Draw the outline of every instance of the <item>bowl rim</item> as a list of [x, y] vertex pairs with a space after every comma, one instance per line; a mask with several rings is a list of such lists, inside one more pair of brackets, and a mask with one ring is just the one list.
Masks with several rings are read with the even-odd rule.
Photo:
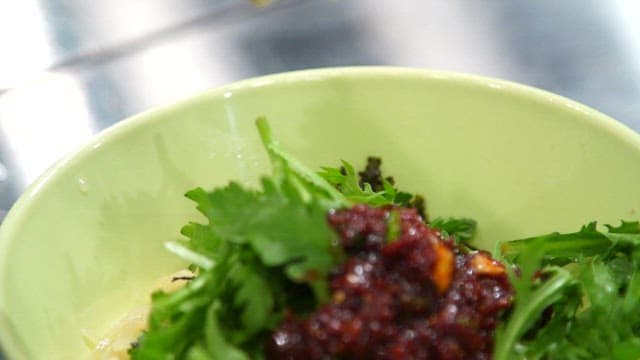
[[[154, 107], [131, 116], [126, 117], [94, 135], [91, 139], [67, 154], [54, 163], [26, 188], [8, 212], [0, 225], [0, 289], [4, 288], [3, 279], [7, 276], [6, 255], [14, 235], [24, 222], [31, 206], [49, 186], [52, 181], [60, 176], [68, 168], [88, 156], [106, 142], [114, 141], [121, 136], [159, 118], [157, 115], [197, 103], [206, 98], [224, 96], [247, 89], [265, 88], [276, 84], [289, 84], [313, 81], [317, 82], [335, 78], [354, 79], [419, 79], [427, 81], [443, 81], [458, 85], [472, 86], [492, 91], [498, 91], [559, 108], [580, 115], [578, 118], [592, 124], [640, 151], [640, 134], [621, 122], [610, 117], [590, 107], [560, 95], [528, 85], [506, 80], [486, 76], [450, 71], [419, 68], [388, 66], [351, 66], [308, 69], [278, 73], [254, 77], [220, 86], [186, 97], [174, 102]], [[19, 339], [14, 338], [12, 329], [4, 314], [6, 308], [2, 295], [0, 298], [0, 348], [5, 355], [11, 358], [23, 358]]]

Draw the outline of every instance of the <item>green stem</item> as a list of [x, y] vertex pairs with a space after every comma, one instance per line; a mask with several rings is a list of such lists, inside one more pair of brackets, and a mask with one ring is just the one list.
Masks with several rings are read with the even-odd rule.
[[277, 177], [282, 173], [282, 168], [286, 166], [294, 172], [297, 176], [318, 188], [326, 192], [333, 201], [343, 206], [348, 206], [351, 204], [342, 193], [335, 188], [319, 175], [305, 166], [305, 165], [279, 148], [275, 140], [273, 140], [271, 129], [265, 117], [259, 117], [256, 121], [256, 125], [262, 141], [268, 152], [274, 169], [274, 176]]
[[551, 267], [545, 272], [551, 274], [551, 277], [531, 293], [528, 299], [524, 299], [520, 298], [518, 303], [516, 303], [514, 311], [507, 323], [506, 327], [499, 331], [496, 337], [496, 342], [494, 350], [494, 360], [510, 360], [515, 358], [512, 353], [516, 343], [536, 321], [544, 309], [561, 299], [564, 289], [573, 283], [573, 276], [567, 271], [558, 267]]
[[565, 260], [572, 261], [581, 257], [587, 257], [599, 254], [604, 252], [611, 246], [612, 242], [605, 236], [597, 232], [591, 233], [582, 233], [560, 234], [556, 233], [532, 238], [504, 242], [500, 244], [500, 252], [503, 257], [511, 260], [516, 258], [528, 249], [534, 243], [538, 246], [542, 246], [542, 252], [545, 258], [558, 261]]

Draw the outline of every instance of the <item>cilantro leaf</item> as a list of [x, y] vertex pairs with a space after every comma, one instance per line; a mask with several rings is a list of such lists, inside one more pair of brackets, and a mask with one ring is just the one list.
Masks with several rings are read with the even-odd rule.
[[[313, 194], [319, 199], [323, 199], [328, 207], [345, 207], [352, 204], [345, 197], [328, 182], [315, 172], [311, 170], [294, 157], [282, 150], [272, 136], [271, 130], [265, 117], [259, 117], [256, 121], [256, 125], [262, 141], [269, 155], [272, 165], [272, 177], [277, 181], [281, 181], [283, 177], [289, 177], [291, 181], [297, 184], [302, 188]], [[304, 195], [308, 196], [310, 194], [306, 193]]]
[[[340, 192], [350, 203], [365, 203], [372, 206], [398, 205], [404, 207], [414, 207], [425, 220], [426, 216], [424, 209], [424, 199], [419, 196], [415, 196], [410, 193], [397, 190], [392, 183], [392, 178], [383, 179], [378, 167], [382, 161], [378, 158], [370, 158], [368, 160], [368, 169], [358, 174], [351, 163], [343, 160], [341, 168], [329, 167], [322, 167], [318, 175]], [[369, 173], [374, 171], [378, 175], [374, 180]], [[375, 188], [369, 181], [375, 181]], [[376, 166], [376, 169], [372, 170], [370, 166]], [[373, 160], [374, 165], [371, 165]]]
[[389, 204], [393, 204], [393, 199], [395, 195], [395, 190], [392, 186], [382, 191], [375, 192], [368, 183], [365, 183], [363, 188], [360, 187], [358, 175], [353, 166], [349, 162], [342, 160], [342, 169], [327, 167], [322, 167], [322, 171], [318, 173], [322, 178], [333, 185], [350, 201], [354, 203], [366, 203], [373, 206], [381, 206]]
[[620, 226], [614, 226], [607, 224], [604, 225], [608, 230], [609, 233], [617, 233], [640, 234], [640, 222], [636, 221], [631, 222], [622, 220]]
[[218, 301], [214, 301], [207, 309], [204, 327], [204, 340], [205, 348], [198, 346], [191, 348], [188, 354], [187, 358], [192, 358], [195, 354], [199, 358], [217, 360], [250, 360], [245, 352], [230, 344], [226, 341], [218, 320], [218, 313], [223, 309], [223, 305]]
[[[510, 276], [516, 292], [516, 303], [511, 315], [507, 321], [497, 332], [495, 347], [495, 359], [621, 359], [640, 357], [640, 304], [637, 299], [640, 295], [640, 227], [637, 222], [623, 222], [618, 226], [605, 225], [608, 231], [599, 231], [595, 222], [585, 225], [579, 232], [564, 234], [557, 233], [503, 243], [500, 247], [507, 260], [512, 261], [522, 269], [522, 276]], [[536, 262], [544, 266], [537, 277], [533, 277], [531, 272]], [[563, 274], [563, 282], [558, 282], [559, 268]], [[553, 286], [557, 286], [555, 292], [545, 292]], [[554, 269], [555, 275], [549, 276], [549, 269]], [[563, 269], [552, 265], [563, 264]], [[542, 316], [542, 309], [547, 313], [546, 317]]]
[[499, 244], [501, 255], [507, 259], [512, 260], [516, 260], [518, 256], [527, 252], [522, 250], [529, 248], [531, 243], [536, 242], [542, 247], [542, 251], [546, 260], [561, 263], [574, 262], [583, 257], [596, 255], [608, 249], [611, 244], [611, 242], [607, 235], [600, 232], [596, 229], [596, 222], [591, 222], [581, 228], [578, 232], [562, 234], [558, 233], [553, 233], [545, 235], [518, 240], [510, 241]]
[[[149, 327], [130, 351], [133, 360], [177, 358], [198, 359], [245, 359], [261, 357], [265, 336], [283, 319], [286, 308], [304, 312], [329, 299], [326, 274], [335, 266], [341, 255], [335, 245], [336, 236], [325, 219], [330, 208], [350, 205], [349, 201], [330, 184], [279, 148], [271, 136], [271, 131], [265, 119], [259, 118], [256, 124], [272, 163], [272, 176], [263, 177], [259, 189], [250, 189], [232, 181], [227, 186], [208, 191], [198, 187], [186, 193], [186, 197], [195, 202], [197, 208], [207, 219], [207, 223], [188, 223], [180, 231], [188, 239], [166, 243], [168, 249], [194, 265], [196, 276], [184, 287], [172, 293], [153, 293]], [[300, 298], [301, 293], [312, 301]]]
[[210, 229], [214, 236], [225, 239], [230, 242], [250, 244], [267, 267], [284, 265], [287, 273], [295, 280], [301, 280], [307, 271], [315, 270], [324, 275], [335, 265], [332, 247], [336, 236], [327, 225], [325, 218], [328, 209], [317, 202], [305, 202], [288, 179], [278, 186], [270, 179], [264, 178], [262, 182], [264, 191], [259, 193], [244, 189], [237, 184], [232, 183], [226, 187], [214, 190], [205, 203], [209, 204], [204, 214], [210, 219]]
[[467, 218], [437, 218], [428, 223], [432, 227], [442, 231], [444, 236], [452, 236], [456, 243], [469, 243], [475, 235], [477, 227], [477, 221]]
[[[513, 359], [515, 354], [513, 352], [516, 348], [515, 344], [540, 318], [544, 310], [549, 306], [564, 298], [566, 293], [575, 284], [571, 275], [568, 271], [558, 267], [550, 267], [545, 269], [544, 275], [549, 277], [539, 284], [526, 286], [527, 291], [522, 291], [525, 287], [521, 286], [518, 294], [516, 306], [507, 323], [506, 326], [499, 328], [496, 335], [496, 345], [494, 349], [494, 359], [501, 360]], [[529, 279], [523, 278], [525, 282], [529, 282]]]

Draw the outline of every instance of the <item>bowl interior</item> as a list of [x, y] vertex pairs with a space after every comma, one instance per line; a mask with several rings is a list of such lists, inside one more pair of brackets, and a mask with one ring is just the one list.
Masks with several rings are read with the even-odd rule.
[[139, 115], [101, 134], [94, 142], [53, 167], [22, 196], [0, 229], [0, 333], [2, 346], [11, 358], [47, 359], [87, 357], [87, 341], [102, 334], [111, 323], [137, 304], [146, 302], [150, 284], [159, 277], [185, 266], [164, 250], [163, 242], [179, 237], [179, 228], [190, 219], [199, 219], [191, 202], [183, 197], [185, 191], [196, 186], [210, 188], [234, 179], [252, 185], [269, 167], [254, 127], [254, 118], [265, 114], [284, 147], [312, 167], [337, 163], [340, 158], [362, 166], [367, 155], [382, 155], [384, 170], [395, 177], [398, 186], [427, 196], [429, 214], [436, 216], [467, 216], [479, 220], [479, 246], [490, 249], [496, 241], [556, 230], [573, 230], [590, 219], [616, 223], [620, 218], [635, 218], [640, 207], [640, 142], [634, 132], [592, 110], [551, 94], [496, 80], [444, 73], [401, 69], [368, 68], [307, 71], [255, 79], [215, 90], [169, 107]]

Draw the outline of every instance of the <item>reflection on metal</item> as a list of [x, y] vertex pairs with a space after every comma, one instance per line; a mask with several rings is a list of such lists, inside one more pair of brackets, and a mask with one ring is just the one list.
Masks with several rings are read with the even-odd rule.
[[31, 86], [13, 89], [4, 94], [0, 99], [0, 130], [6, 139], [6, 144], [0, 144], [8, 149], [14, 163], [20, 164], [13, 175], [26, 184], [30, 183], [34, 180], [48, 167], [62, 156], [90, 138], [95, 131], [92, 125], [91, 118], [82, 89], [73, 77], [59, 73], [51, 73]]
[[[228, 60], [233, 55], [222, 52], [215, 56], [211, 56], [197, 43], [187, 41], [181, 42], [164, 43], [147, 50], [140, 52], [137, 59], [127, 71], [130, 84], [127, 90], [130, 94], [129, 98], [149, 106], [170, 102], [207, 89], [211, 86], [212, 81], [221, 84], [232, 70], [227, 68]], [[149, 103], [148, 99], [153, 99], [153, 103]]]
[[43, 70], [51, 64], [52, 60], [51, 50], [42, 12], [36, 0], [21, 0], [19, 1], [0, 1], [0, 90], [7, 89], [18, 83], [22, 79], [32, 77]]
[[0, 165], [0, 190], [2, 185], [5, 181], [6, 181], [8, 177], [8, 173], [6, 168], [1, 162]]
[[[1, 162], [0, 164], [0, 194], [7, 191], [6, 189], [7, 185], [6, 183], [8, 178], [8, 173], [6, 168]], [[0, 223], [1, 223], [6, 213], [6, 210], [3, 210], [3, 206], [0, 202]]]
[[619, 36], [622, 37], [624, 42], [630, 45], [628, 49], [630, 60], [634, 61], [636, 66], [640, 68], [640, 23], [639, 19], [640, 13], [640, 3], [636, 1], [624, 0], [613, 0], [610, 2], [611, 6], [611, 17], [617, 19], [613, 24], [616, 29], [619, 33]]

